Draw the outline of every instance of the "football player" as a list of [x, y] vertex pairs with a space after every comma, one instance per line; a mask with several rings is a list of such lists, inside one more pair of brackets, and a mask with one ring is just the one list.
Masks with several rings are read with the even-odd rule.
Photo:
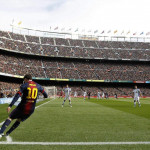
[[138, 102], [139, 108], [141, 106], [140, 101], [140, 96], [142, 96], [142, 94], [140, 90], [141, 89], [136, 88], [138, 87], [136, 85], [134, 91], [133, 89], [134, 99], [134, 107], [136, 107], [136, 102]]
[[64, 88], [65, 98], [63, 102], [62, 107], [63, 107], [66, 100], [67, 100], [68, 98], [69, 102], [70, 107], [72, 107], [70, 95], [71, 95], [71, 88], [69, 88], [69, 85], [66, 85], [66, 88]]
[[16, 119], [16, 121], [12, 126], [6, 133], [6, 137], [7, 136], [21, 124], [19, 123], [24, 121], [31, 116], [32, 113], [34, 112], [37, 98], [38, 94], [38, 92], [41, 92], [43, 94], [44, 98], [46, 98], [48, 97], [47, 94], [41, 86], [37, 83], [33, 81], [32, 80], [32, 76], [30, 74], [26, 74], [24, 77], [24, 85], [23, 83], [20, 87], [20, 90], [17, 92], [9, 106], [8, 105], [7, 112], [9, 113], [11, 109], [11, 108], [21, 95], [21, 101], [18, 105], [9, 115], [9, 116], [3, 124], [0, 131], [0, 139], [4, 134], [5, 129], [9, 126], [9, 125], [13, 119]]

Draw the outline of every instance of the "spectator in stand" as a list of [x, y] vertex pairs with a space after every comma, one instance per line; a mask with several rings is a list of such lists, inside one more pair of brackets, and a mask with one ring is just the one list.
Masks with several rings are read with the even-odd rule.
[[1, 88], [0, 90], [0, 98], [4, 98], [4, 94]]

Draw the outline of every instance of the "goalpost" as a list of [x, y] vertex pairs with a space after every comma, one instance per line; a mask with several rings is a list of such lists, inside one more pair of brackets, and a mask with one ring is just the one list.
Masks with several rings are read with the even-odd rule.
[[44, 89], [47, 93], [48, 95], [48, 97], [52, 98], [56, 98], [57, 94], [57, 88], [54, 86], [45, 86]]

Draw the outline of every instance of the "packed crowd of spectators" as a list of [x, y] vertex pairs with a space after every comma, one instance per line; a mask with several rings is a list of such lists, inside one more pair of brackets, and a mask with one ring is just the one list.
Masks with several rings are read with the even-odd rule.
[[0, 31], [0, 47], [4, 49], [13, 50], [20, 52], [50, 56], [74, 57], [92, 58], [113, 59], [126, 59], [137, 60], [139, 59], [150, 60], [150, 43], [141, 42], [137, 42], [115, 41], [96, 41], [73, 39], [54, 38], [42, 37], [25, 35], [17, 34], [10, 32], [8, 32]]
[[118, 80], [139, 81], [149, 81], [150, 77], [150, 68], [149, 64], [145, 63], [140, 63], [110, 62], [105, 62], [75, 61], [70, 61], [72, 60], [67, 61], [57, 60], [46, 60], [42, 58], [39, 59], [14, 56], [10, 56], [5, 54], [0, 54], [0, 72], [15, 75], [22, 75], [22, 76], [27, 73], [31, 73], [33, 77], [52, 78], [73, 79], [79, 79], [100, 80]]
[[4, 82], [0, 81], [0, 98], [11, 97], [15, 95], [16, 94], [16, 90], [17, 92], [20, 86], [19, 84], [15, 83]]
[[45, 75], [43, 71], [42, 64], [40, 60], [36, 60], [27, 58], [28, 59], [22, 58], [20, 58], [15, 56], [11, 56], [11, 57], [6, 55], [2, 55], [1, 53], [0, 58], [0, 72], [14, 75], [22, 75], [22, 76], [27, 73], [31, 73], [33, 75], [31, 76], [38, 77], [45, 77]]

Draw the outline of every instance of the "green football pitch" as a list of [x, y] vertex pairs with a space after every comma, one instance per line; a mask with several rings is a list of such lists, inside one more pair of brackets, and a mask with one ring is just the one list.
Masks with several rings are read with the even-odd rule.
[[[150, 150], [150, 99], [141, 99], [141, 107], [138, 107], [138, 104], [134, 109], [133, 99], [114, 99], [102, 100], [92, 99], [84, 101], [82, 98], [72, 98], [72, 107], [69, 106], [69, 102], [67, 100], [63, 108], [61, 105], [64, 99], [53, 99], [42, 102], [44, 104], [38, 103], [39, 106], [35, 111], [33, 115], [19, 126], [10, 136], [12, 138], [12, 142], [7, 141], [6, 137], [2, 137], [0, 140], [0, 150], [31, 150], [29, 149], [36, 150], [88, 150]], [[7, 115], [6, 111], [7, 105], [0, 105], [0, 123], [6, 119]]]

